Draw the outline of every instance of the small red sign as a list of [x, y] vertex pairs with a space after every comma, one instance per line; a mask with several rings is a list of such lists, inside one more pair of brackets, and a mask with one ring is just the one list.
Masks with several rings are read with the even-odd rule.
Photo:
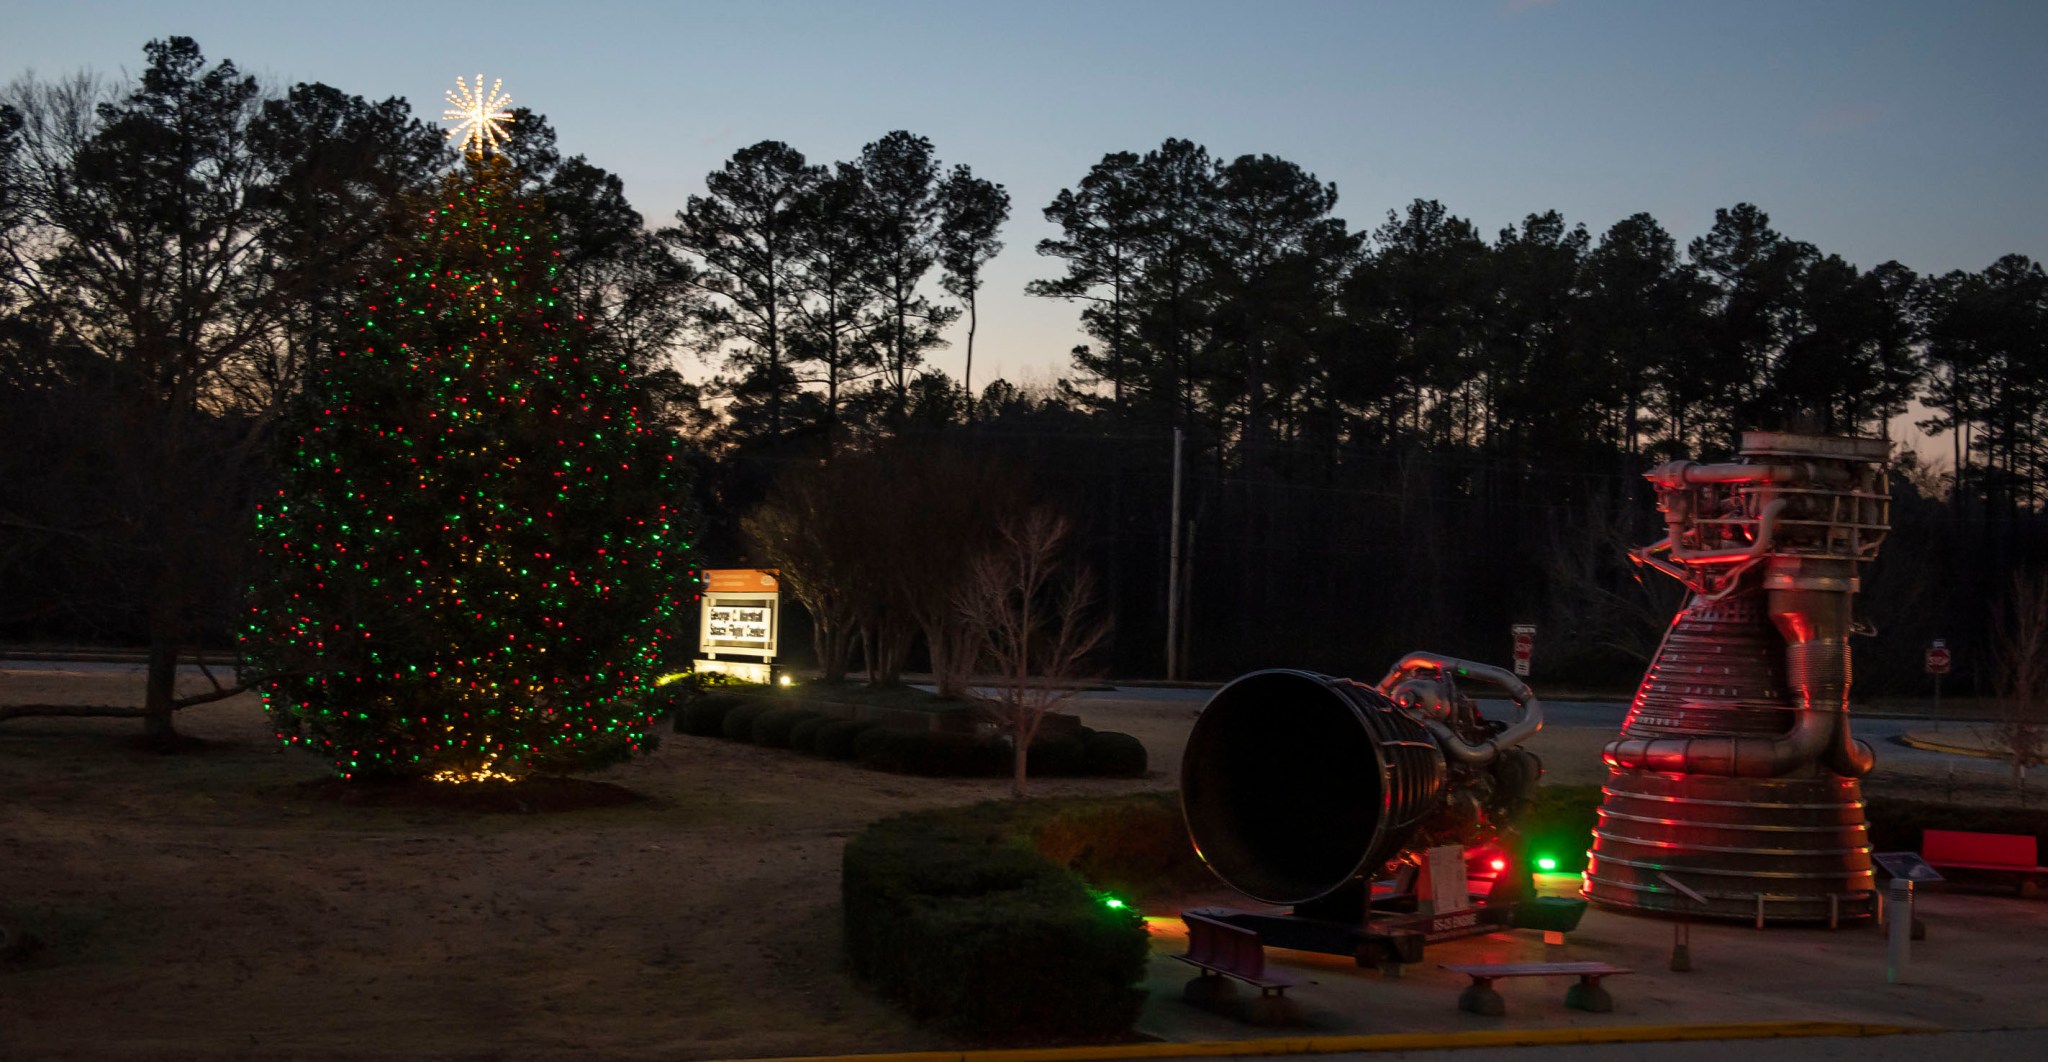
[[1519, 676], [1527, 676], [1530, 672], [1530, 661], [1533, 654], [1533, 640], [1537, 629], [1534, 625], [1516, 624], [1511, 627], [1514, 666], [1512, 671]]
[[1925, 658], [1926, 672], [1937, 675], [1949, 673], [1953, 661], [1949, 650], [1941, 641], [1937, 641], [1928, 648]]

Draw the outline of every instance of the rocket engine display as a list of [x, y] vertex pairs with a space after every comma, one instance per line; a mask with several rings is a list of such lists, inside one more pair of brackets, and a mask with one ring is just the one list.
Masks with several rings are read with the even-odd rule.
[[[1740, 460], [1724, 463], [1671, 462], [1649, 472], [1668, 530], [1663, 540], [1631, 552], [1632, 558], [1682, 581], [1692, 593], [1668, 629], [1634, 696], [1620, 736], [1602, 751], [1609, 773], [1583, 886], [1586, 898], [1608, 907], [1770, 921], [1805, 922], [1865, 917], [1871, 912], [1873, 876], [1859, 780], [1873, 768], [1873, 750], [1850, 734], [1852, 606], [1861, 567], [1873, 561], [1889, 527], [1888, 444], [1880, 439], [1750, 431], [1742, 436]], [[1706, 899], [1701, 905], [1670, 884], [1674, 878]]]
[[[1576, 927], [1586, 901], [1534, 895], [1516, 823], [1536, 795], [1541, 763], [1521, 745], [1542, 727], [1542, 706], [1530, 687], [1505, 669], [1436, 654], [1411, 652], [1375, 685], [1298, 670], [1268, 670], [1243, 676], [1218, 691], [1196, 720], [1182, 760], [1181, 795], [1188, 832], [1198, 854], [1222, 882], [1257, 900], [1293, 908], [1283, 915], [1204, 907], [1202, 915], [1252, 930], [1271, 945], [1352, 956], [1362, 965], [1418, 962], [1425, 943], [1519, 927], [1562, 932]], [[1495, 686], [1514, 705], [1514, 719], [1482, 717], [1468, 684]], [[1482, 896], [1472, 896], [1468, 862], [1478, 857], [1491, 865]]]

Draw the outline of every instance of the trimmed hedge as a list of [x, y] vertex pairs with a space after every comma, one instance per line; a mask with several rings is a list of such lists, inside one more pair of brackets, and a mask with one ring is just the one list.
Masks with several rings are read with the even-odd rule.
[[886, 771], [935, 777], [992, 777], [1008, 775], [1012, 763], [1010, 747], [999, 741], [980, 739], [971, 735], [942, 731], [913, 731], [879, 727], [855, 738], [854, 755], [863, 765]]
[[761, 714], [754, 721], [751, 737], [753, 743], [764, 747], [791, 748], [791, 733], [796, 725], [808, 719], [817, 718], [820, 714], [809, 709], [793, 708], [775, 708]]
[[843, 857], [842, 894], [846, 949], [851, 967], [918, 1020], [935, 1022], [956, 1033], [975, 1038], [1103, 1038], [1127, 1032], [1142, 1004], [1148, 942], [1142, 918], [1132, 909], [1113, 910], [1097, 900], [1080, 878], [1033, 851], [1008, 814], [982, 807], [901, 815], [874, 824], [848, 844]]
[[[836, 720], [814, 709], [779, 705], [768, 701], [714, 693], [683, 704], [674, 724], [679, 732], [745, 741], [766, 747], [789, 748], [831, 759], [855, 759], [872, 768], [897, 773], [939, 777], [999, 777], [1012, 773], [1012, 756], [1007, 739], [982, 737], [952, 731], [896, 729], [874, 723]], [[1042, 735], [1030, 748], [1028, 770], [1032, 777], [1143, 777], [1149, 764], [1143, 744], [1129, 735], [1079, 727], [1070, 732]]]
[[677, 717], [676, 731], [697, 736], [722, 737], [724, 719], [729, 712], [741, 703], [737, 698], [724, 695], [709, 695], [684, 706]]
[[821, 713], [812, 713], [812, 716], [799, 722], [791, 728], [788, 744], [790, 748], [802, 752], [816, 754], [816, 736], [827, 724], [835, 720]]
[[828, 759], [847, 760], [855, 758], [857, 741], [860, 736], [876, 728], [876, 724], [862, 721], [831, 721], [820, 728], [813, 742], [813, 749], [817, 755]]
[[865, 765], [885, 770], [906, 770], [911, 754], [912, 732], [878, 726], [874, 726], [856, 735], [852, 743], [853, 758]]
[[729, 710], [724, 716], [721, 732], [725, 738], [741, 741], [752, 741], [754, 722], [774, 707], [768, 704], [742, 702]]
[[1035, 777], [1069, 777], [1085, 774], [1087, 762], [1086, 745], [1080, 736], [1071, 734], [1042, 735], [1030, 745], [1027, 761], [1027, 775]]
[[[2048, 844], [2048, 809], [1946, 804], [1875, 796], [1867, 801], [1866, 813], [1870, 843], [1876, 851], [1916, 851], [1921, 847], [1923, 831], [1931, 828], [2035, 835], [2041, 844]], [[1583, 871], [1602, 800], [1600, 785], [1543, 785], [1523, 823], [1523, 833], [1531, 853], [1556, 857], [1559, 872]]]
[[1584, 869], [1602, 799], [1601, 786], [1596, 784], [1578, 785], [1544, 785], [1538, 787], [1535, 799], [1520, 823], [1526, 847], [1531, 856], [1550, 856], [1558, 861], [1557, 872], [1578, 872]]
[[1059, 798], [1009, 802], [1020, 828], [1027, 832], [1040, 854], [1092, 884], [1134, 904], [1173, 899], [1215, 888], [1216, 881], [1189, 842], [1177, 792], [1157, 791], [1108, 797]]
[[1120, 732], [1098, 732], [1090, 735], [1085, 741], [1084, 772], [1091, 776], [1137, 778], [1146, 775], [1148, 764], [1147, 750], [1137, 738]]

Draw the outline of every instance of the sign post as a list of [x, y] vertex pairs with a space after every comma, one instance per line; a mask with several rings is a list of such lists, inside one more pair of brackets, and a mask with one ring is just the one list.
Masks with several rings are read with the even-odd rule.
[[1934, 677], [1934, 698], [1933, 711], [1938, 721], [1940, 717], [1940, 703], [1941, 677], [1950, 671], [1952, 664], [1952, 657], [1944, 639], [1933, 639], [1925, 654], [1925, 665], [1927, 673]]
[[1530, 663], [1533, 652], [1533, 640], [1537, 630], [1535, 625], [1517, 624], [1510, 627], [1513, 638], [1513, 671], [1516, 676], [1525, 677], [1530, 674]]
[[704, 591], [701, 598], [699, 657], [695, 662], [696, 671], [726, 674], [740, 680], [766, 684], [773, 680], [779, 637], [779, 573], [774, 570], [750, 569], [704, 570]]

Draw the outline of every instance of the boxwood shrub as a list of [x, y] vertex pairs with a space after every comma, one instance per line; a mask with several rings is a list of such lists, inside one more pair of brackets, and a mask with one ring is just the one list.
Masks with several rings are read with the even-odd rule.
[[897, 729], [877, 727], [857, 737], [854, 742], [854, 754], [861, 763], [872, 768], [898, 773], [938, 777], [990, 777], [1008, 774], [1011, 762], [1010, 747], [1002, 742], [956, 732]]
[[808, 719], [819, 718], [819, 713], [808, 709], [796, 708], [773, 708], [755, 718], [751, 735], [752, 742], [765, 747], [786, 748], [791, 747], [791, 733], [796, 725]]
[[725, 738], [743, 741], [752, 741], [754, 723], [761, 716], [772, 709], [773, 705], [761, 703], [743, 703], [732, 707], [723, 717], [721, 732]]
[[791, 728], [788, 745], [796, 751], [815, 754], [816, 736], [823, 727], [834, 720], [830, 717], [820, 713], [812, 713], [811, 717], [798, 722]]
[[860, 721], [830, 721], [820, 728], [813, 741], [813, 752], [828, 759], [848, 760], [856, 757], [856, 742], [860, 735], [876, 728], [876, 724]]
[[1100, 902], [1079, 877], [1038, 854], [1005, 813], [972, 808], [902, 815], [874, 824], [848, 844], [843, 857], [842, 892], [845, 941], [851, 967], [914, 1017], [975, 1039], [1105, 1038], [1126, 1032], [1140, 1011], [1148, 945], [1143, 921], [1132, 908], [1114, 909]]
[[725, 695], [711, 694], [687, 703], [679, 712], [675, 728], [680, 732], [698, 736], [722, 737], [724, 719], [728, 712], [741, 703], [737, 698]]
[[1188, 840], [1177, 793], [1157, 791], [1106, 797], [1074, 797], [1010, 802], [1020, 826], [1043, 857], [1071, 870], [1092, 885], [1131, 903], [1177, 899], [1215, 888], [1216, 882]]
[[882, 770], [907, 773], [909, 764], [914, 756], [914, 732], [887, 727], [874, 726], [856, 735], [852, 745], [854, 758], [864, 765]]
[[1085, 773], [1087, 761], [1085, 744], [1079, 736], [1072, 734], [1041, 735], [1030, 745], [1027, 763], [1028, 775], [1039, 777], [1075, 776]]
[[1091, 776], [1136, 778], [1145, 776], [1148, 765], [1147, 750], [1135, 736], [1118, 732], [1093, 732], [1084, 740], [1084, 771]]

